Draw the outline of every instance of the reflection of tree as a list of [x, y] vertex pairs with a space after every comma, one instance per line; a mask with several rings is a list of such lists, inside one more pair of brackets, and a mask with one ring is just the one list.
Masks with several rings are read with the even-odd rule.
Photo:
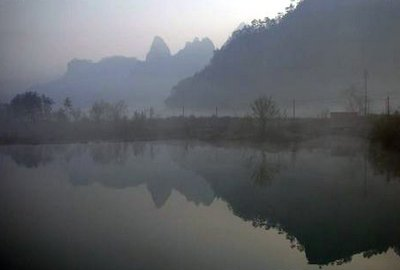
[[103, 165], [115, 163], [113, 164], [123, 164], [125, 163], [128, 156], [127, 146], [129, 146], [125, 143], [108, 143], [110, 144], [106, 144], [96, 145], [98, 144], [91, 145], [90, 149], [90, 153], [93, 160], [95, 162]]
[[295, 143], [291, 145], [291, 151], [290, 149], [291, 157], [291, 164], [294, 169], [296, 166], [297, 157], [298, 151], [298, 145]]
[[285, 229], [281, 227], [282, 226], [272, 221], [267, 220], [267, 219], [260, 216], [259, 217], [255, 217], [252, 221], [252, 225], [256, 228], [262, 228], [266, 230], [269, 230], [273, 228], [277, 230], [278, 230], [278, 234], [286, 234], [286, 239], [290, 242], [290, 246], [292, 249], [296, 249], [301, 252], [304, 252], [304, 248], [301, 244], [296, 238], [296, 237], [287, 233]]
[[388, 247], [381, 250], [379, 249], [374, 249], [364, 252], [363, 255], [364, 258], [370, 258], [376, 255], [383, 254], [381, 253], [385, 253], [387, 252], [389, 248]]
[[252, 157], [250, 160], [250, 166], [252, 166], [252, 172], [251, 179], [254, 184], [260, 186], [271, 184], [272, 180], [274, 179], [275, 175], [279, 173], [281, 166], [280, 162], [277, 162], [273, 163], [267, 160], [266, 153], [265, 151], [261, 151], [260, 154], [260, 158], [255, 157], [257, 158]]
[[132, 144], [133, 152], [134, 156], [137, 157], [141, 157], [143, 156], [145, 152], [146, 144], [141, 142], [137, 142]]
[[346, 257], [341, 259], [340, 259], [335, 262], [332, 262], [331, 265], [334, 265], [335, 264], [339, 266], [350, 262], [352, 261], [352, 257]]
[[393, 247], [394, 252], [399, 256], [400, 256], [400, 245], [396, 245], [398, 246]]
[[[315, 265], [340, 265], [350, 262], [353, 255], [365, 252], [365, 256], [372, 256], [398, 245], [400, 241], [398, 202], [398, 190], [390, 188], [382, 182], [381, 177], [371, 177], [370, 182], [376, 187], [367, 199], [359, 193], [358, 183], [362, 182], [364, 165], [362, 162], [349, 163], [349, 155], [330, 155], [331, 151], [297, 151], [298, 166], [288, 166], [283, 169], [281, 165], [286, 156], [290, 162], [290, 148], [284, 151], [283, 156], [281, 148], [275, 153], [274, 149], [269, 149], [267, 145], [257, 145], [259, 153], [246, 152], [244, 156], [234, 149], [219, 149], [219, 162], [214, 162], [215, 149], [208, 151], [195, 149], [189, 156], [190, 162], [186, 163], [185, 168], [190, 168], [209, 182], [217, 197], [227, 202], [232, 213], [257, 227], [267, 229], [272, 228], [287, 237], [291, 247], [305, 252], [308, 262]], [[355, 151], [357, 161], [361, 156], [359, 151]], [[272, 181], [274, 185], [266, 185]]]
[[385, 175], [388, 182], [389, 182], [394, 178], [400, 180], [400, 154], [393, 152], [386, 151], [376, 146], [370, 146], [369, 153], [368, 157], [373, 166], [377, 174]]
[[8, 155], [14, 160], [16, 164], [24, 166], [28, 168], [36, 168], [42, 165], [44, 165], [50, 162], [54, 159], [54, 149], [52, 148], [40, 146], [12, 146], [14, 147], [9, 146], [9, 147], [2, 148], [2, 153]]

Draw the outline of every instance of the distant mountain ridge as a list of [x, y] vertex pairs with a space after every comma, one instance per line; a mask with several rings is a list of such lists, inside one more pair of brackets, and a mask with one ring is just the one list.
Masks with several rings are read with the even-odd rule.
[[185, 47], [174, 55], [172, 55], [168, 46], [161, 37], [156, 36], [154, 39], [145, 61], [141, 61], [133, 57], [115, 56], [104, 58], [98, 62], [80, 59], [75, 59], [69, 62], [66, 73], [61, 77], [49, 83], [33, 86], [29, 90], [36, 91], [47, 95], [59, 103], [66, 97], [70, 97], [75, 105], [87, 109], [94, 101], [103, 100], [113, 102], [124, 100], [128, 106], [139, 109], [162, 106], [171, 89], [179, 80], [192, 75], [209, 63], [215, 48], [213, 43], [209, 38], [197, 39], [186, 43]]
[[[247, 110], [251, 101], [262, 95], [272, 96], [282, 108], [291, 109], [292, 99], [298, 99], [297, 110], [317, 112], [324, 109], [334, 110], [343, 105], [343, 91], [353, 84], [359, 86], [359, 91], [363, 93], [363, 73], [366, 68], [369, 73], [368, 87], [371, 98], [383, 98], [387, 95], [400, 95], [400, 8], [400, 1], [382, 0], [303, 0], [295, 7], [288, 8], [286, 14], [273, 19], [255, 20], [252, 24], [235, 31], [230, 39], [220, 50], [216, 51], [210, 65], [192, 77], [183, 80], [173, 88], [172, 93], [165, 102], [171, 108], [181, 107], [184, 103], [186, 108], [203, 110], [215, 108], [237, 110]], [[371, 100], [371, 110], [382, 110], [382, 100]], [[311, 102], [310, 100], [329, 99], [336, 99], [331, 102]]]

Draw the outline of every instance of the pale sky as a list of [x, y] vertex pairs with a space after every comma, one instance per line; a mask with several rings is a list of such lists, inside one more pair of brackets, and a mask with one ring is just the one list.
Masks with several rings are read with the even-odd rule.
[[194, 37], [209, 37], [218, 47], [222, 45], [236, 27], [242, 22], [249, 22], [255, 18], [273, 17], [289, 5], [290, 0], [130, 0], [0, 0], [0, 85], [6, 81], [18, 79], [27, 80], [34, 78], [45, 78], [58, 75], [65, 71], [67, 62], [74, 58], [80, 58], [96, 60], [106, 56], [120, 55], [144, 58], [155, 35], [163, 36], [173, 53], [183, 47], [186, 41], [193, 40]]

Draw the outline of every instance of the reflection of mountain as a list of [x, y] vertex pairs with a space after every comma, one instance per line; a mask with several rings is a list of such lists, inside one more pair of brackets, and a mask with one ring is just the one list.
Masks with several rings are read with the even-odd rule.
[[[253, 222], [254, 225], [267, 228], [274, 227], [287, 232], [289, 239], [295, 237], [304, 250], [310, 263], [323, 265], [333, 262], [344, 262], [350, 259], [352, 255], [363, 252], [365, 256], [384, 251], [391, 247], [395, 248], [400, 246], [400, 214], [398, 210], [400, 205], [400, 185], [396, 184], [389, 186], [379, 176], [364, 178], [364, 162], [362, 158], [347, 158], [330, 156], [327, 151], [298, 153], [295, 168], [290, 166], [273, 177], [271, 184], [264, 186], [255, 185], [251, 177], [254, 172], [246, 165], [248, 153], [241, 153], [241, 151], [209, 148], [194, 149], [186, 158], [178, 161], [184, 168], [193, 170], [209, 182], [216, 195], [226, 201], [235, 214], [245, 220]], [[289, 164], [290, 154], [267, 154], [267, 160]]]
[[6, 155], [11, 156], [17, 165], [23, 166], [29, 168], [35, 168], [53, 161], [56, 149], [52, 148], [48, 148], [38, 147], [27, 145], [20, 145], [16, 146], [4, 146], [0, 148], [0, 153]]
[[[113, 144], [91, 145], [88, 148], [88, 155], [82, 155], [66, 164], [72, 182], [86, 180], [82, 182], [87, 185], [91, 182], [96, 182], [108, 187], [117, 188], [126, 188], [146, 184], [147, 188], [150, 193], [155, 205], [159, 208], [165, 204], [172, 192], [172, 190], [176, 190], [186, 197], [188, 201], [198, 204], [210, 205], [214, 198], [213, 192], [204, 180], [190, 172], [178, 168], [175, 164], [170, 161], [168, 154], [163, 146], [152, 145], [148, 145], [144, 143], [135, 143], [133, 144]], [[81, 168], [79, 171], [75, 168]]]
[[[384, 176], [374, 175], [363, 156], [359, 154], [345, 155], [336, 155], [336, 150], [311, 148], [291, 151], [275, 149], [264, 150], [245, 148], [220, 148], [204, 145], [192, 145], [152, 143], [114, 144], [102, 144], [76, 145], [63, 147], [51, 146], [30, 147], [33, 152], [52, 153], [52, 155], [38, 155], [48, 162], [57, 163], [70, 177], [71, 183], [75, 185], [86, 185], [97, 183], [110, 188], [126, 188], [145, 184], [156, 206], [161, 208], [175, 190], [196, 204], [210, 205], [216, 197], [226, 201], [233, 213], [244, 220], [252, 222], [254, 226], [265, 228], [276, 228], [286, 233], [295, 246], [304, 249], [309, 263], [322, 265], [334, 262], [347, 262], [354, 254], [361, 253], [368, 257], [393, 247], [397, 253], [400, 249], [400, 183], [396, 181], [386, 182]], [[19, 158], [21, 150], [17, 147], [0, 148], [2, 153]], [[43, 160], [37, 159], [32, 163], [44, 165]]]
[[214, 48], [212, 41], [207, 38], [200, 40], [196, 38], [193, 42], [188, 42], [185, 47], [176, 54], [172, 56], [166, 43], [159, 37], [155, 37], [145, 61], [141, 61], [135, 58], [117, 56], [105, 58], [96, 63], [88, 60], [72, 60], [68, 65], [67, 72], [60, 78], [52, 82], [31, 87], [31, 90], [43, 93], [60, 102], [66, 97], [70, 97], [75, 104], [81, 107], [87, 107], [97, 100], [103, 99], [111, 102], [124, 100], [128, 105], [143, 108], [162, 105], [172, 86], [182, 79], [192, 75], [208, 64], [213, 54]]
[[61, 146], [15, 146], [2, 148], [0, 153], [11, 156], [17, 164], [27, 167], [45, 165], [51, 162], [58, 162], [64, 167], [70, 178], [71, 183], [75, 185], [88, 185], [94, 182], [99, 183], [107, 187], [121, 189], [146, 184], [156, 206], [161, 207], [165, 204], [171, 194], [172, 190], [178, 191], [190, 201], [196, 204], [210, 205], [214, 199], [214, 195], [208, 184], [200, 177], [189, 171], [180, 169], [170, 159], [166, 147], [155, 144], [135, 143], [131, 144], [121, 143], [105, 143], [101, 144], [77, 145], [67, 147]]

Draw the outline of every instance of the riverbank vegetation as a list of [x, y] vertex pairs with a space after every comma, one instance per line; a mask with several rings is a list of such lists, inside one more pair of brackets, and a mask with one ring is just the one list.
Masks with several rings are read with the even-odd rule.
[[382, 147], [387, 150], [400, 151], [400, 114], [396, 113], [392, 115], [381, 116], [374, 119], [370, 135], [370, 138], [373, 143], [378, 144]]
[[190, 139], [201, 140], [238, 140], [261, 141], [265, 140], [278, 141], [297, 141], [330, 134], [343, 133], [366, 137], [366, 126], [363, 120], [358, 121], [351, 126], [341, 123], [337, 126], [337, 121], [325, 117], [293, 119], [288, 117], [281, 113], [278, 106], [271, 97], [260, 97], [249, 105], [249, 112], [248, 116], [234, 117], [230, 116], [220, 117], [216, 116], [202, 117], [190, 116], [156, 117], [153, 109], [129, 112], [124, 102], [111, 103], [104, 101], [95, 102], [86, 112], [75, 108], [70, 99], [66, 98], [62, 105], [57, 106], [49, 97], [32, 92], [28, 92], [14, 97], [9, 104], [1, 105], [0, 122], [0, 144], [7, 144], [25, 143], [29, 144], [48, 143], [65, 143], [95, 141], [123, 141], [146, 140]]

